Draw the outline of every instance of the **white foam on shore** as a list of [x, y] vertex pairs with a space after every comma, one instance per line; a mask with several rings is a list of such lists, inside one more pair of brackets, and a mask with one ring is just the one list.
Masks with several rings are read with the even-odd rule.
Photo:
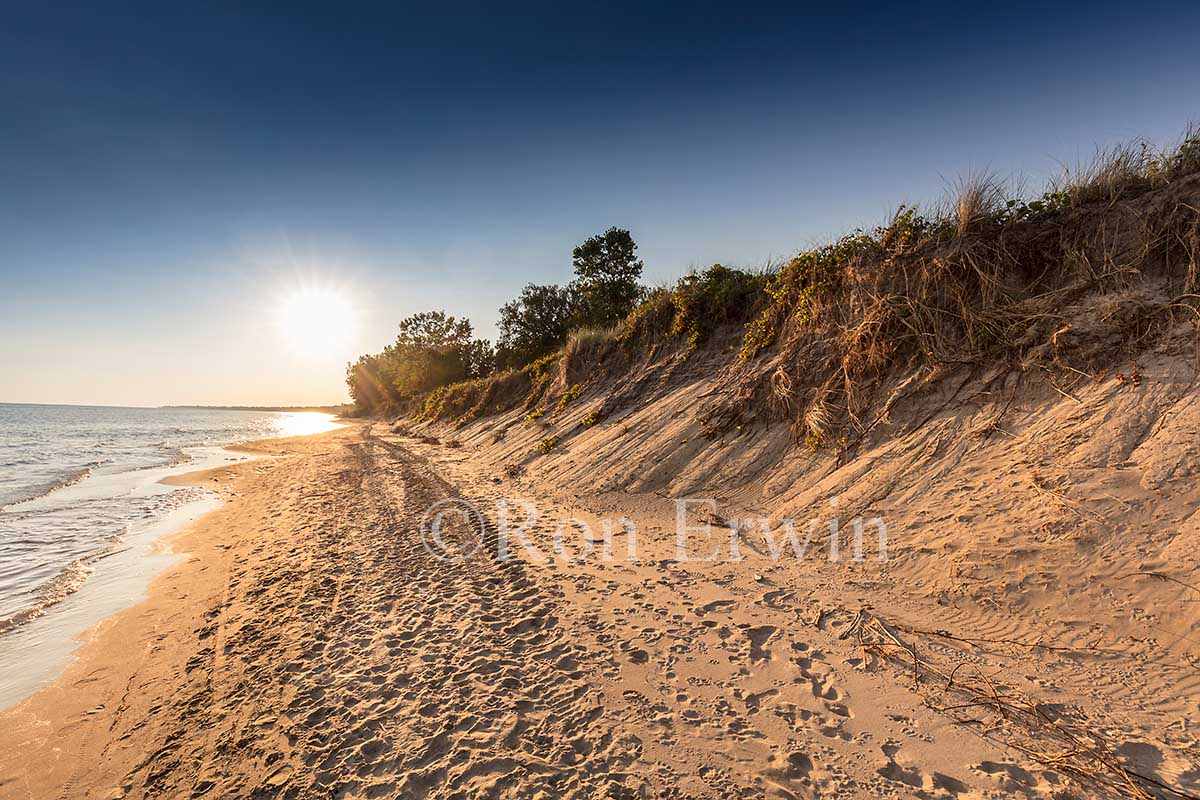
[[[119, 546], [80, 566], [87, 571], [64, 592], [56, 592], [52, 601], [0, 637], [0, 710], [11, 707], [54, 681], [72, 661], [84, 634], [97, 623], [145, 598], [151, 580], [184, 555], [163, 547], [160, 540], [221, 505], [217, 494], [194, 487], [169, 486], [161, 483], [163, 478], [218, 467], [259, 457], [218, 447], [188, 448], [191, 459], [185, 463], [93, 477], [61, 490], [104, 496], [116, 489], [140, 495], [178, 495], [181, 502], [163, 516], [131, 523]], [[26, 502], [34, 506], [40, 498]]]

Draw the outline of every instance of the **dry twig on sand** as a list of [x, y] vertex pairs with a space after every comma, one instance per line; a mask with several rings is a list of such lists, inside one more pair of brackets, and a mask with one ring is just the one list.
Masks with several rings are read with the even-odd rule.
[[[939, 631], [931, 632], [890, 624], [866, 609], [860, 609], [839, 638], [856, 637], [863, 650], [912, 671], [914, 688], [922, 690], [926, 705], [966, 725], [979, 725], [983, 736], [1003, 735], [1004, 744], [1027, 755], [1035, 761], [1064, 774], [1094, 790], [1106, 790], [1110, 796], [1152, 800], [1163, 797], [1200, 800], [1200, 796], [1127, 767], [1118, 760], [1112, 747], [1096, 732], [1100, 726], [1076, 724], [1050, 714], [1049, 708], [1020, 690], [995, 682], [996, 674], [989, 675], [977, 664], [963, 661], [947, 669], [917, 651], [916, 645], [901, 638], [898, 631], [937, 636], [969, 644], [979, 641]], [[967, 709], [994, 711], [995, 719], [962, 715]], [[1051, 649], [1070, 649], [1047, 644], [1012, 641], [1007, 643]], [[958, 701], [947, 703], [940, 699], [946, 695], [957, 696]]]
[[1102, 514], [1086, 507], [1073, 500], [1063, 493], [1047, 486], [1045, 480], [1035, 471], [1030, 473], [1031, 481], [1035, 490], [1039, 493], [1049, 498], [1056, 504], [1072, 512], [1081, 517], [1086, 513], [1103, 522], [1106, 518]]

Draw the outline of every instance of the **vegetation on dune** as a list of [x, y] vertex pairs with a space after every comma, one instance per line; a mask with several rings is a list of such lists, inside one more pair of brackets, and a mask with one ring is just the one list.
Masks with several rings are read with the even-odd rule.
[[473, 339], [471, 322], [436, 311], [419, 313], [400, 322], [398, 338], [380, 353], [364, 355], [347, 367], [347, 382], [353, 402], [360, 413], [395, 413], [408, 407], [421, 419], [437, 419], [451, 416], [464, 422], [505, 407], [502, 403], [491, 405], [493, 393], [479, 380], [485, 377], [509, 386], [530, 380], [542, 391], [549, 376], [545, 369], [549, 361], [576, 333], [610, 325], [628, 315], [645, 291], [639, 282], [644, 264], [636, 257], [637, 246], [628, 230], [611, 228], [576, 247], [573, 252], [575, 280], [565, 286], [528, 284], [517, 298], [500, 308], [499, 337], [495, 349], [487, 340]]
[[557, 351], [566, 343], [573, 330], [590, 327], [609, 327], [628, 315], [645, 292], [639, 282], [644, 265], [636, 256], [637, 246], [628, 230], [611, 228], [600, 235], [591, 237], [573, 250], [574, 281], [565, 286], [528, 284], [522, 291], [521, 296], [500, 308], [497, 362], [502, 366], [519, 366]]
[[498, 348], [499, 363], [509, 366], [520, 366], [555, 351], [563, 345], [575, 321], [577, 299], [569, 287], [528, 284], [518, 298], [504, 305], [500, 310]]
[[578, 384], [572, 384], [561, 396], [555, 406], [555, 414], [559, 413], [569, 404], [579, 397], [582, 387]]
[[647, 344], [663, 338], [684, 340], [689, 350], [694, 350], [718, 328], [726, 325], [744, 323], [761, 303], [763, 290], [767, 283], [767, 275], [763, 272], [754, 274], [716, 264], [702, 272], [692, 272], [680, 279], [674, 287], [656, 289], [624, 319], [617, 329], [617, 339], [624, 348], [629, 348]]
[[1200, 172], [1200, 139], [1192, 130], [1177, 148], [1160, 154], [1142, 143], [1099, 153], [1095, 163], [1066, 174], [1035, 200], [1014, 199], [994, 176], [973, 176], [959, 182], [943, 207], [926, 216], [913, 207], [902, 207], [889, 223], [868, 233], [858, 230], [830, 245], [799, 255], [772, 277], [764, 290], [770, 301], [748, 327], [739, 356], [744, 369], [730, 374], [698, 417], [712, 436], [768, 419], [790, 418], [796, 437], [814, 449], [832, 444], [848, 446], [877, 426], [908, 386], [899, 376], [925, 366], [925, 375], [986, 364], [1022, 370], [1037, 368], [1077, 377], [1091, 373], [1126, 351], [1133, 351], [1180, 316], [1194, 316], [1200, 251], [1200, 214], [1193, 198], [1200, 186], [1188, 179]]
[[[1200, 275], [1200, 205], [1174, 197], [1172, 186], [1200, 194], [1200, 135], [1190, 130], [1178, 147], [1162, 152], [1141, 142], [1101, 152], [1093, 163], [1066, 172], [1035, 199], [1018, 199], [992, 175], [972, 175], [957, 183], [944, 204], [927, 213], [905, 204], [885, 224], [801, 253], [776, 270], [748, 272], [719, 265], [683, 276], [674, 286], [646, 291], [638, 283], [643, 268], [628, 230], [611, 229], [574, 249], [575, 281], [565, 286], [530, 286], [501, 310], [500, 339], [494, 356], [462, 324], [441, 315], [403, 328], [400, 339], [381, 354], [365, 356], [348, 371], [352, 394], [363, 411], [410, 409], [419, 419], [465, 422], [504, 410], [523, 408], [529, 424], [564, 410], [606, 369], [624, 369], [637, 353], [669, 352], [685, 359], [719, 330], [741, 331], [740, 346], [697, 416], [710, 435], [721, 435], [767, 419], [790, 419], [797, 439], [811, 447], [844, 446], [871, 431], [903, 390], [893, 386], [885, 403], [880, 392], [886, 376], [922, 365], [936, 369], [988, 363], [1036, 364], [1079, 373], [1125, 346], [1134, 346], [1185, 308], [1194, 309]], [[1169, 291], [1151, 302], [1143, 291], [1154, 275]], [[422, 356], [400, 368], [394, 359], [415, 352]], [[599, 410], [579, 420], [587, 428], [600, 420]]]
[[395, 341], [378, 354], [361, 356], [358, 361], [347, 366], [347, 382], [351, 397], [358, 409], [371, 410], [393, 407], [405, 399], [415, 397], [452, 382], [483, 377], [493, 372], [493, 350], [487, 341], [473, 338], [472, 326], [468, 320], [455, 318], [442, 311], [419, 312], [402, 321]]
[[611, 327], [627, 316], [645, 293], [639, 283], [644, 266], [642, 261], [636, 257], [637, 246], [627, 230], [611, 228], [604, 233], [590, 238], [573, 250], [573, 264], [577, 280], [572, 285], [579, 298], [579, 320], [582, 326]]

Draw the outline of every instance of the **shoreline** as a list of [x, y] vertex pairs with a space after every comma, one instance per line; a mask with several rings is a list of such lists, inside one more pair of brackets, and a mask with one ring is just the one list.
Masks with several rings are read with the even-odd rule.
[[[352, 430], [352, 425], [343, 424], [334, 430], [297, 437], [261, 439], [228, 446], [246, 457], [229, 463], [189, 471], [161, 479], [166, 485], [202, 487], [215, 495], [215, 505], [167, 532], [160, 533], [153, 542], [159, 556], [170, 560], [155, 570], [136, 601], [102, 617], [74, 637], [69, 660], [55, 677], [22, 699], [0, 710], [0, 791], [7, 796], [15, 782], [24, 783], [24, 796], [35, 798], [57, 796], [74, 782], [76, 773], [89, 762], [83, 751], [103, 745], [88, 733], [78, 734], [73, 720], [87, 719], [115, 707], [128, 688], [126, 680], [141, 669], [167, 630], [181, 634], [188, 626], [189, 611], [199, 597], [220, 594], [223, 555], [228, 552], [227, 534], [245, 531], [245, 527], [227, 520], [247, 504], [240, 501], [244, 492], [252, 487], [259, 465], [312, 447], [311, 443]], [[28, 763], [30, 753], [36, 749], [48, 758], [38, 769]], [[110, 786], [106, 796], [123, 796], [119, 788]]]
[[98, 578], [91, 569], [80, 587], [5, 634], [7, 649], [5, 661], [25, 658], [26, 664], [5, 664], [7, 678], [0, 686], [0, 714], [17, 709], [39, 692], [53, 686], [80, 657], [84, 649], [93, 638], [93, 632], [113, 616], [121, 614], [147, 599], [155, 580], [189, 554], [171, 546], [171, 539], [208, 514], [220, 508], [221, 500], [214, 492], [190, 499], [140, 532], [135, 542], [119, 550], [97, 556], [95, 561], [110, 568], [114, 559], [122, 559], [115, 570], [107, 571]]
[[192, 448], [189, 461], [136, 470], [131, 473], [166, 472], [161, 477], [146, 481], [144, 486], [167, 486], [172, 492], [196, 488], [195, 496], [184, 496], [179, 505], [142, 527], [129, 530], [114, 549], [100, 553], [80, 567], [88, 571], [77, 588], [39, 609], [32, 605], [30, 617], [4, 633], [5, 646], [0, 658], [4, 677], [0, 681], [0, 713], [16, 710], [38, 693], [53, 686], [78, 659], [106, 621], [150, 599], [156, 581], [190, 554], [174, 544], [188, 529], [223, 505], [222, 487], [212, 485], [216, 475], [231, 466], [271, 457], [270, 447], [279, 437]]

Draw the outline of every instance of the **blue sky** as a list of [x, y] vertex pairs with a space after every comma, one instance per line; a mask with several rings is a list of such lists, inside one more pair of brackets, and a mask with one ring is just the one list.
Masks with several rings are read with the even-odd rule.
[[[432, 307], [467, 316], [491, 338], [498, 308], [526, 283], [568, 280], [572, 245], [614, 224], [632, 229], [652, 283], [716, 262], [753, 267], [884, 217], [900, 202], [935, 202], [953, 178], [980, 168], [1025, 178], [1033, 185], [1105, 144], [1138, 136], [1169, 143], [1200, 113], [1200, 8], [1194, 4], [1007, 4], [974, 8], [961, 4], [856, 5], [604, 4], [389, 4], [371, 7], [234, 4], [222, 6], [6, 4], [0, 54], [0, 401], [107, 403], [315, 403], [341, 400], [343, 363], [390, 340], [399, 318]], [[289, 350], [271, 322], [280, 294], [300, 280], [337, 286], [353, 299], [358, 325], [338, 352], [316, 355]]]

